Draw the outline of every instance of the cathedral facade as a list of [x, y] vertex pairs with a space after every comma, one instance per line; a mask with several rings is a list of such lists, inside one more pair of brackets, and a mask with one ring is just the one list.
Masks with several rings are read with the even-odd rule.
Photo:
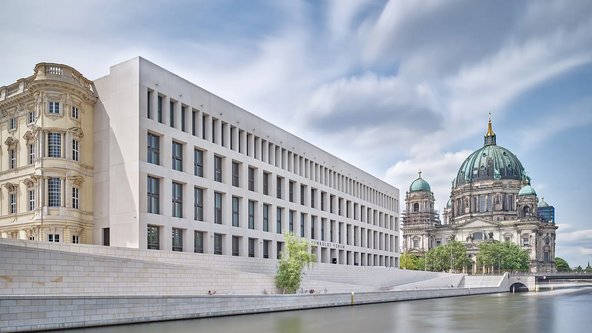
[[[490, 118], [483, 146], [468, 156], [462, 164], [453, 181], [450, 198], [442, 215], [442, 222], [434, 206], [435, 199], [428, 182], [420, 176], [412, 183], [406, 195], [406, 209], [403, 215], [403, 251], [423, 256], [430, 249], [454, 240], [463, 242], [473, 263], [472, 272], [477, 273], [476, 257], [481, 242], [488, 240], [511, 242], [518, 245], [530, 254], [530, 272], [541, 272], [554, 271], [556, 228], [553, 210], [553, 219], [540, 216], [539, 200], [521, 163], [513, 153], [497, 144]], [[541, 200], [544, 207], [552, 207], [545, 203]]]

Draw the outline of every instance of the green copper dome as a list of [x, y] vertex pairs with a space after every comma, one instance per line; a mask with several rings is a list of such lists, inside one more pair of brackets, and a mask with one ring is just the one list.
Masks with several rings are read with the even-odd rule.
[[524, 185], [520, 190], [518, 194], [520, 196], [532, 195], [536, 196], [537, 195], [535, 190], [534, 189], [531, 185]]
[[411, 183], [409, 190], [409, 192], [415, 192], [420, 191], [431, 192], [431, 188], [428, 182], [421, 178], [421, 172], [419, 172], [419, 177]]
[[543, 197], [538, 204], [538, 207], [548, 207], [549, 205], [544, 201], [544, 197]]
[[480, 180], [497, 179], [512, 179], [521, 180], [525, 178], [524, 168], [516, 156], [508, 150], [496, 144], [496, 137], [492, 129], [490, 119], [488, 127], [488, 131], [485, 137], [485, 143], [483, 147], [477, 150], [468, 156], [461, 166], [454, 181], [454, 188], [457, 188], [465, 184]]

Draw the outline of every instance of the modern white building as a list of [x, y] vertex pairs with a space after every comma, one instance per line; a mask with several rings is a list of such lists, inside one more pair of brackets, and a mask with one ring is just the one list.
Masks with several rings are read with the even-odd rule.
[[267, 258], [278, 258], [283, 247], [284, 233], [291, 232], [311, 240], [319, 262], [367, 266], [398, 266], [399, 246], [399, 190], [326, 152], [172, 73], [139, 57], [111, 67], [109, 75], [94, 81], [98, 98], [94, 111], [94, 243], [114, 246]]

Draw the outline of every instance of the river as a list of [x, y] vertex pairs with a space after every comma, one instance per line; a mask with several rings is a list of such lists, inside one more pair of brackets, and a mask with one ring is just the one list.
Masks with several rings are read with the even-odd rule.
[[82, 332], [87, 333], [186, 333], [230, 333], [235, 332], [250, 333], [282, 332], [289, 333], [350, 333], [393, 332], [413, 333], [432, 332], [526, 332], [592, 332], [592, 286], [573, 289], [567, 289], [534, 293], [498, 294], [388, 303], [367, 305], [236, 316], [173, 321], [69, 330], [68, 333]]

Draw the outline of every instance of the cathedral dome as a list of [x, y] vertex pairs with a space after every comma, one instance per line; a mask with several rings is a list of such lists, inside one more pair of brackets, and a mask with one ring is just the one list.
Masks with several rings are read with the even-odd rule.
[[422, 191], [427, 192], [431, 192], [431, 188], [428, 182], [421, 178], [421, 170], [419, 173], [419, 177], [411, 183], [409, 190], [409, 192], [417, 192]]
[[520, 190], [518, 194], [520, 196], [532, 195], [536, 196], [537, 195], [536, 192], [532, 186], [528, 184], [528, 185], [523, 186]]
[[538, 207], [549, 207], [549, 206], [544, 200], [544, 198], [541, 198], [540, 203], [539, 201]]
[[483, 147], [470, 154], [462, 164], [454, 181], [454, 188], [457, 188], [465, 184], [480, 180], [509, 179], [522, 180], [525, 176], [523, 166], [516, 156], [508, 150], [496, 144], [496, 136], [492, 129], [491, 118], [488, 124], [488, 131], [485, 137], [485, 143]]

